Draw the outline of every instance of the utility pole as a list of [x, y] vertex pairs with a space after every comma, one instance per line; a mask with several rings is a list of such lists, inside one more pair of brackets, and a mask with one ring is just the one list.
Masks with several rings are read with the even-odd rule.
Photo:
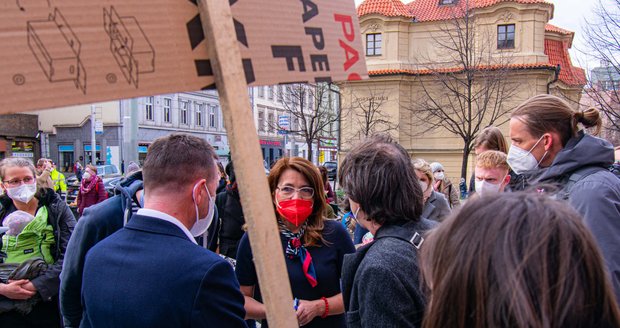
[[138, 139], [137, 141], [139, 114], [138, 103], [137, 99], [121, 100], [123, 118], [123, 152], [122, 161], [124, 168], [132, 161], [138, 163]]
[[96, 114], [96, 109], [94, 105], [91, 105], [91, 119], [90, 117], [91, 123], [91, 163], [92, 165], [96, 165]]

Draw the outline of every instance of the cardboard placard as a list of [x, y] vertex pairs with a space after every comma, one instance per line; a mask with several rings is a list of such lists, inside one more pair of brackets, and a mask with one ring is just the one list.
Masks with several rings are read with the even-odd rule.
[[[198, 90], [215, 86], [197, 5], [193, 0], [108, 0], [94, 1], [72, 0], [16, 0], [0, 2], [0, 80], [0, 114], [149, 95]], [[230, 0], [236, 34], [241, 53], [246, 80], [250, 85], [259, 85], [298, 82], [353, 80], [367, 77], [357, 17], [353, 0], [303, 0], [292, 1], [270, 0]]]

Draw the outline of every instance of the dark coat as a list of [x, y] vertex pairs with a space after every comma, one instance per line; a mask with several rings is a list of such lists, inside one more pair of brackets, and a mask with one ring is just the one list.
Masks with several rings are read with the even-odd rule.
[[402, 227], [394, 226], [384, 226], [377, 231], [374, 242], [362, 247], [354, 254], [345, 255], [343, 267], [342, 285], [347, 324], [348, 328], [361, 327], [420, 327], [426, 305], [425, 297], [421, 287], [418, 263], [418, 250], [409, 242], [389, 236], [396, 229], [405, 229], [411, 236], [416, 232], [421, 234], [437, 224], [429, 220], [423, 219], [422, 221], [408, 224]]
[[86, 254], [94, 245], [123, 227], [125, 222], [132, 217], [132, 198], [143, 185], [141, 172], [136, 172], [120, 182], [115, 186], [117, 195], [91, 207], [85, 209], [83, 215], [75, 227], [75, 231], [67, 246], [63, 270], [61, 274], [60, 297], [60, 306], [65, 326], [70, 327], [78, 327], [82, 318], [82, 307], [81, 298], [82, 276]]
[[570, 139], [565, 146], [556, 156], [550, 167], [523, 174], [528, 186], [538, 186], [557, 184], [561, 188], [565, 188], [569, 178], [574, 173], [585, 169], [594, 168], [595, 172], [588, 175], [573, 184], [568, 191], [568, 202], [584, 217], [584, 222], [593, 234], [601, 251], [610, 272], [616, 295], [616, 299], [620, 302], [620, 179], [608, 170], [614, 160], [613, 146], [605, 140], [581, 133], [578, 136]]
[[239, 243], [245, 232], [243, 228], [245, 222], [238, 190], [228, 188], [216, 196], [216, 202], [217, 209], [221, 223], [221, 228], [219, 232], [219, 249], [221, 254], [231, 258], [236, 258], [237, 250]]
[[244, 298], [241, 293], [231, 265], [213, 252], [191, 242], [180, 228], [169, 222], [147, 216], [135, 215], [126, 226], [93, 247], [86, 256], [82, 293], [84, 308], [82, 327], [247, 327], [245, 322]]
[[433, 191], [429, 197], [424, 205], [423, 211], [421, 216], [427, 219], [436, 221], [440, 222], [450, 214], [451, 212], [450, 206], [447, 200], [443, 194], [435, 191]]

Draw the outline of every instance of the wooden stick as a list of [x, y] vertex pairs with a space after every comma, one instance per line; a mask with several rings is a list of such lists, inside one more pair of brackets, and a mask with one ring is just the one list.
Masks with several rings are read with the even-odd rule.
[[293, 300], [275, 215], [271, 195], [264, 171], [258, 138], [250, 104], [240, 52], [233, 24], [233, 20], [228, 0], [199, 0], [198, 4], [200, 15], [222, 108], [225, 123], [240, 191], [243, 210], [246, 221], [262, 296], [270, 327], [298, 327], [298, 323], [293, 307]]

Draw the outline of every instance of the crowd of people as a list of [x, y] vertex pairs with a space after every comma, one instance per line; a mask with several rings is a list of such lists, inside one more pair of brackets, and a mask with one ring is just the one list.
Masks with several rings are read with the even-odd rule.
[[[291, 304], [302, 327], [620, 327], [620, 178], [614, 174], [614, 150], [610, 143], [595, 136], [602, 122], [596, 109], [577, 112], [556, 96], [544, 95], [530, 98], [513, 111], [510, 121], [510, 148], [498, 127], [485, 128], [474, 142], [476, 158], [469, 199], [460, 199], [459, 188], [450, 182], [441, 163], [411, 157], [407, 150], [386, 135], [374, 135], [351, 148], [341, 161], [337, 181], [345, 197], [334, 192], [324, 169], [301, 157], [280, 158], [270, 170], [268, 180], [281, 245], [293, 297]], [[85, 166], [77, 203], [81, 217], [77, 221], [55, 187], [51, 162], [41, 160], [36, 167], [26, 159], [10, 158], [0, 161], [0, 176], [4, 193], [0, 198], [0, 222], [3, 228], [0, 271], [0, 327], [268, 327], [266, 308], [256, 266], [242, 208], [242, 198], [232, 162], [225, 166], [219, 164], [214, 148], [201, 138], [182, 133], [159, 138], [150, 146], [143, 167], [129, 174], [116, 185], [116, 195], [107, 199], [99, 198], [102, 184], [95, 167]], [[349, 221], [337, 221], [337, 203]]]

